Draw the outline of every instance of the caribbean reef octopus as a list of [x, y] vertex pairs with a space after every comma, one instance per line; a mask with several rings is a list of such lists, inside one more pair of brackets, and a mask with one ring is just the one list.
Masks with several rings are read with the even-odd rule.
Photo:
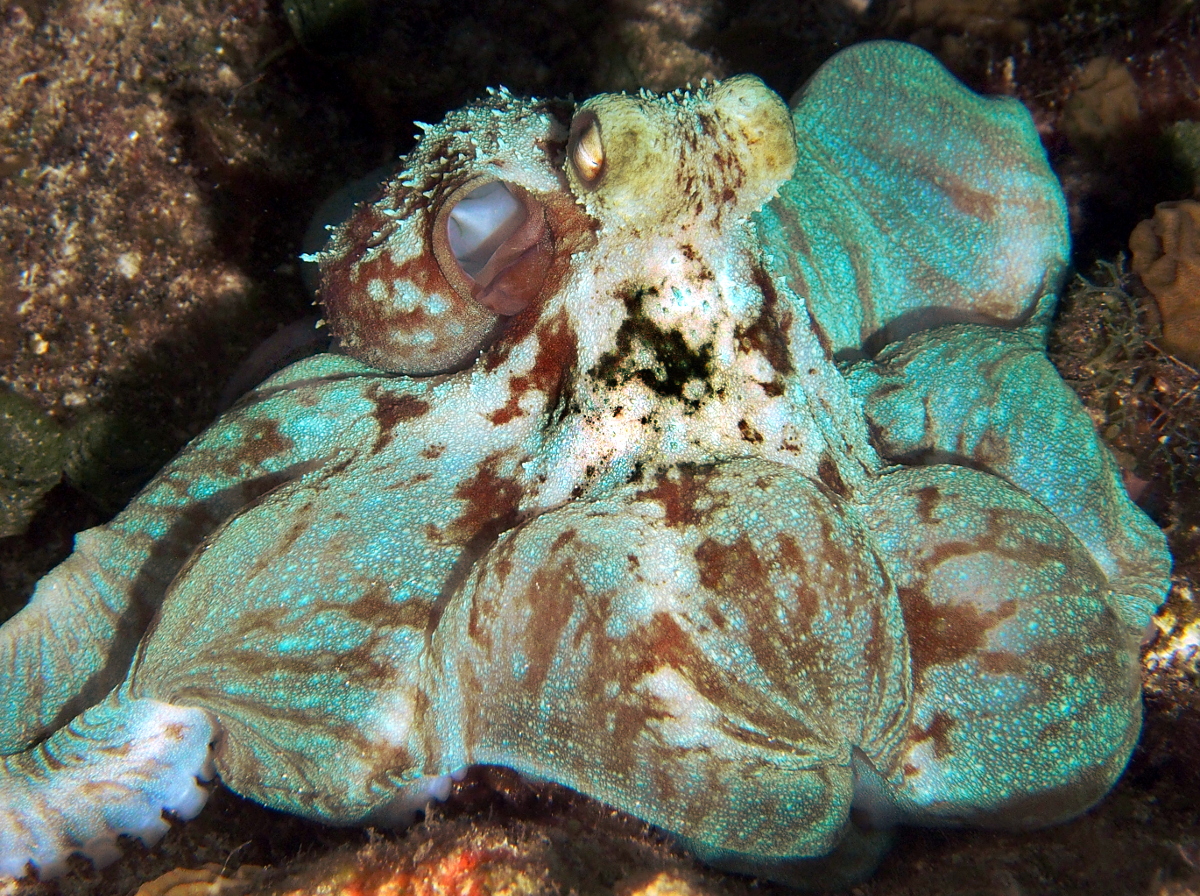
[[582, 103], [518, 98], [501, 89], [427, 127], [402, 172], [340, 227], [321, 256], [321, 302], [340, 351], [306, 358], [263, 382], [193, 442], [112, 522], [78, 535], [74, 553], [40, 582], [29, 605], [0, 629], [0, 875], [56, 874], [74, 851], [105, 862], [123, 832], [153, 843], [173, 816], [195, 816], [214, 774], [234, 791], [279, 810], [338, 824], [384, 823], [446, 792], [452, 773], [474, 764], [496, 764], [570, 787], [655, 825], [711, 864], [798, 885], [869, 871], [894, 824], [1032, 828], [1074, 817], [1102, 797], [1123, 770], [1141, 727], [1138, 643], [1167, 586], [1169, 559], [1161, 532], [1125, 496], [1115, 463], [1043, 349], [1069, 249], [1063, 200], [1028, 114], [1015, 100], [975, 96], [920, 49], [893, 43], [866, 43], [830, 59], [788, 106], [754, 76], [664, 95], [601, 95]]

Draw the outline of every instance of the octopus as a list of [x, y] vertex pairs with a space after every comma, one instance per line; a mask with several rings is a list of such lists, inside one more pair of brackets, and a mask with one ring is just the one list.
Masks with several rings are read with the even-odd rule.
[[350, 216], [320, 255], [322, 304], [338, 349], [301, 360], [258, 385], [186, 448], [111, 522], [77, 535], [74, 552], [39, 583], [29, 604], [0, 629], [0, 875], [56, 875], [73, 852], [107, 862], [123, 833], [153, 844], [169, 823], [199, 813], [214, 775], [239, 794], [282, 811], [341, 825], [389, 823], [445, 793], [459, 770], [487, 763], [560, 784], [647, 821], [709, 864], [803, 887], [869, 874], [896, 824], [1030, 829], [1067, 820], [1099, 801], [1123, 771], [1141, 728], [1138, 644], [1166, 592], [1170, 561], [1161, 531], [1126, 497], [1115, 462], [1044, 350], [1069, 248], [1063, 197], [1028, 114], [1015, 100], [974, 95], [919, 48], [881, 41], [848, 48], [826, 63], [788, 104], [751, 75], [669, 94], [601, 94], [582, 103], [520, 98], [500, 89], [428, 126], [401, 171]]

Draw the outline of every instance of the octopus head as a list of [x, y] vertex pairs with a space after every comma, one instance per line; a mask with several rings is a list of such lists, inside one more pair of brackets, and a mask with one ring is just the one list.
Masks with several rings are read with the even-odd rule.
[[781, 99], [756, 77], [741, 76], [694, 91], [678, 91], [668, 96], [609, 94], [593, 98], [576, 109], [559, 101], [520, 100], [501, 90], [427, 128], [401, 175], [389, 181], [376, 201], [363, 205], [342, 225], [321, 255], [321, 297], [332, 332], [346, 352], [378, 368], [413, 375], [444, 373], [468, 367], [510, 317], [544, 306], [546, 298], [567, 288], [573, 271], [594, 268], [651, 235], [710, 231], [716, 239], [728, 222], [745, 220], [791, 175], [797, 155], [789, 111]]

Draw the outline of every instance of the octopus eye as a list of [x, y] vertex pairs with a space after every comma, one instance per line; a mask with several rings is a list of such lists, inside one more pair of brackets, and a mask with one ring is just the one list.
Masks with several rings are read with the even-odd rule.
[[512, 194], [502, 181], [493, 181], [471, 191], [453, 206], [448, 216], [447, 229], [450, 248], [455, 258], [470, 277], [476, 277], [491, 259], [499, 246], [518, 230], [527, 217], [525, 208]]
[[585, 111], [576, 116], [572, 123], [568, 146], [568, 155], [581, 182], [588, 187], [595, 187], [603, 175], [605, 168], [605, 154], [599, 120], [591, 111]]
[[501, 315], [514, 315], [530, 304], [540, 293], [553, 253], [553, 243], [541, 204], [520, 187], [500, 181], [481, 182], [475, 179], [452, 193], [439, 212], [434, 226], [433, 249], [443, 273], [459, 294]]

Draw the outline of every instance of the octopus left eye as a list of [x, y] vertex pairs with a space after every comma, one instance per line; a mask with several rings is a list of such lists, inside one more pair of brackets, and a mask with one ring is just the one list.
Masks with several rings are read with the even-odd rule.
[[447, 225], [449, 243], [455, 258], [470, 277], [478, 275], [495, 253], [497, 248], [518, 230], [527, 217], [525, 208], [512, 194], [502, 181], [494, 181], [472, 190], [450, 210]]
[[468, 183], [451, 194], [439, 213], [434, 232], [434, 251], [444, 274], [458, 292], [502, 316], [515, 314], [527, 307], [539, 294], [553, 254], [553, 243], [541, 204], [520, 187], [497, 180], [481, 183], [477, 180]]

